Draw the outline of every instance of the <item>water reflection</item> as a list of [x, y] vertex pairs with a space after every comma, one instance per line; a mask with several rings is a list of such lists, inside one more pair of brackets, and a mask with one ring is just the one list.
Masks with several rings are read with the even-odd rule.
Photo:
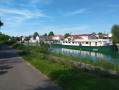
[[[108, 62], [112, 62], [118, 64], [119, 64], [119, 52], [115, 52], [109, 53], [110, 52], [105, 53], [93, 52], [85, 51], [81, 51], [81, 56], [85, 58], [89, 58], [93, 60], [93, 61], [103, 59], [110, 61]], [[75, 50], [63, 48], [57, 48], [51, 47], [52, 52], [61, 53], [68, 56], [72, 56], [71, 55], [76, 57], [80, 57], [80, 50]]]

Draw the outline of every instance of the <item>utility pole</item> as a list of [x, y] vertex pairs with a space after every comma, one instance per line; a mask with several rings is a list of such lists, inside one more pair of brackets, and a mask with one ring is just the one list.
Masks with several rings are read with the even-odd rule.
[[80, 66], [81, 64], [81, 48], [82, 46], [81, 41], [79, 45], [80, 49]]

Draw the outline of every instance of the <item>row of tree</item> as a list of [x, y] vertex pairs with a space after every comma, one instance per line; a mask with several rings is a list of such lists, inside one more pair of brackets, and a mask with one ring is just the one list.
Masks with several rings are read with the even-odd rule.
[[[51, 33], [50, 31], [48, 35], [47, 34], [46, 32], [43, 36], [52, 36], [54, 35], [53, 31], [52, 30]], [[36, 32], [32, 35], [35, 36], [39, 36], [38, 32]]]

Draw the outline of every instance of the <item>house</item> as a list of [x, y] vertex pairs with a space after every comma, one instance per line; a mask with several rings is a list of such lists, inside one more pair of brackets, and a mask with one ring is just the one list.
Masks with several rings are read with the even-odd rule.
[[36, 43], [36, 36], [31, 36], [29, 42], [34, 43]]
[[21, 41], [24, 41], [29, 39], [29, 37], [27, 36], [23, 36], [22, 38], [21, 36]]
[[97, 39], [108, 39], [108, 34], [97, 34], [95, 35]]
[[52, 39], [52, 37], [50, 36], [36, 36], [36, 40], [37, 42], [44, 41], [42, 42], [47, 41], [51, 41]]
[[109, 33], [108, 36], [110, 38], [113, 36], [112, 33]]
[[63, 40], [64, 38], [64, 36], [60, 35], [55, 35], [50, 37], [52, 37], [52, 40]]
[[87, 40], [90, 39], [96, 39], [96, 36], [93, 34], [81, 34], [79, 35], [72, 35], [66, 38], [65, 41], [70, 41], [68, 40], [72, 41], [76, 40], [77, 41], [81, 39]]
[[81, 38], [86, 40], [91, 39], [96, 39], [96, 36], [93, 34], [83, 34], [79, 35]]
[[21, 37], [21, 41], [24, 41], [25, 39], [25, 37]]
[[78, 35], [72, 35], [68, 36], [66, 39], [65, 37], [65, 41], [73, 41], [75, 39], [81, 37]]

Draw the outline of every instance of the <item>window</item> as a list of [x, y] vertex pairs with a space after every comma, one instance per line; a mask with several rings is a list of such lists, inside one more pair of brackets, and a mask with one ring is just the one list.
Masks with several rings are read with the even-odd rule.
[[88, 44], [88, 42], [85, 43]]
[[73, 44], [75, 43], [73, 42], [72, 42]]

